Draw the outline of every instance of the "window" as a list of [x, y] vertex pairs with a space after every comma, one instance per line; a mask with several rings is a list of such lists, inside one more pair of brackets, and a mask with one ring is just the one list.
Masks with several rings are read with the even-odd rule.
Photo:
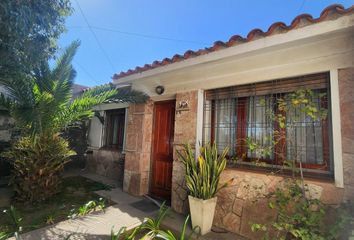
[[123, 150], [124, 138], [125, 116], [125, 109], [115, 109], [117, 110], [112, 110], [106, 111], [105, 116], [106, 114], [105, 129], [105, 147], [114, 149]]
[[237, 164], [251, 167], [260, 166], [264, 168], [282, 168], [290, 161], [303, 168], [305, 172], [323, 175], [332, 176], [333, 168], [330, 151], [329, 130], [330, 114], [328, 114], [329, 106], [328, 96], [329, 96], [328, 87], [329, 77], [326, 73], [301, 77], [219, 89], [210, 90], [205, 93], [203, 134], [203, 143], [215, 142], [220, 152], [226, 147], [230, 148], [228, 158]]

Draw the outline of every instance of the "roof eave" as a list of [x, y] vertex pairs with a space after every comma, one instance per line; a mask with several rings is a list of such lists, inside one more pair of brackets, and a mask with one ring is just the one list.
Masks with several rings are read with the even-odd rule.
[[325, 21], [321, 22], [297, 29], [291, 31], [286, 33], [273, 35], [262, 38], [249, 42], [223, 49], [203, 55], [187, 59], [179, 62], [173, 63], [148, 70], [128, 75], [128, 76], [117, 78], [113, 78], [113, 84], [124, 84], [131, 83], [138, 80], [173, 71], [211, 62], [230, 57], [234, 57], [238, 55], [247, 54], [254, 52], [261, 51], [273, 47], [281, 46], [293, 43], [298, 43], [299, 41], [328, 35], [332, 33], [346, 32], [354, 27], [354, 14], [346, 15], [331, 21]]

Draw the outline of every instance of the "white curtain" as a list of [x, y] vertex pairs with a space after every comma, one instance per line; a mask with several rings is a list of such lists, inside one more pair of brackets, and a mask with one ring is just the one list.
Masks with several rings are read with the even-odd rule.
[[247, 157], [250, 158], [258, 159], [262, 158], [269, 159], [273, 159], [273, 151], [269, 151], [272, 147], [274, 124], [271, 118], [271, 112], [273, 108], [273, 98], [266, 96], [254, 96], [248, 98], [247, 127], [247, 138], [253, 143], [257, 144], [256, 150], [252, 151], [248, 148]]
[[233, 156], [235, 154], [236, 132], [236, 99], [223, 99], [221, 100], [215, 100], [215, 124], [214, 128], [215, 132], [215, 140], [219, 152], [223, 151], [224, 148], [229, 147], [229, 155]]

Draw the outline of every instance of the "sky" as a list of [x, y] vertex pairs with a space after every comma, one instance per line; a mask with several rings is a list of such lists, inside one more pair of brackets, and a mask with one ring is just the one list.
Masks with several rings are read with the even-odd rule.
[[265, 32], [272, 23], [279, 21], [289, 24], [298, 15], [302, 13], [308, 13], [317, 18], [324, 8], [334, 3], [339, 3], [345, 7], [349, 7], [354, 4], [354, 0], [246, 0], [181, 0], [175, 1], [167, 0], [71, 0], [74, 12], [66, 21], [67, 31], [60, 36], [59, 45], [62, 50], [74, 40], [81, 40], [81, 45], [74, 59], [73, 64], [78, 73], [75, 82], [82, 85], [93, 86], [111, 82], [113, 74], [150, 63], [156, 60], [161, 60], [166, 57], [171, 57], [177, 53], [181, 54], [190, 49], [195, 50], [211, 46], [217, 40], [227, 41], [233, 35], [237, 34], [245, 37], [249, 31], [255, 28], [260, 28]]

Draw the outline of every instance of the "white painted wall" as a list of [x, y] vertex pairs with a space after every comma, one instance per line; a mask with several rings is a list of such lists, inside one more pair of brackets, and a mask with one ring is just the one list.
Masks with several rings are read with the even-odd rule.
[[204, 90], [216, 88], [271, 80], [304, 75], [308, 74], [328, 71], [341, 68], [350, 67], [354, 65], [354, 35], [346, 32], [340, 34], [328, 35], [327, 38], [312, 38], [307, 41], [300, 41], [295, 44], [269, 48], [265, 50], [230, 57], [216, 61], [194, 66], [188, 67], [184, 69], [163, 73], [149, 77], [134, 80], [132, 83], [133, 88], [147, 93], [151, 96], [157, 96], [154, 89], [158, 85], [162, 85], [166, 88], [164, 95], [171, 95], [180, 92], [202, 89]]
[[[93, 149], [97, 149], [103, 146], [104, 128], [104, 124], [103, 126], [97, 117], [93, 117], [90, 121], [90, 126], [88, 132], [88, 140], [89, 148]], [[128, 109], [129, 105], [128, 103], [110, 103], [108, 104], [103, 104], [95, 107], [94, 110], [98, 111], [99, 112], [101, 116], [105, 117], [105, 112], [106, 110], [110, 110], [124, 108]], [[126, 124], [127, 122], [127, 110], [126, 112]], [[125, 144], [124, 143], [123, 149], [125, 148]]]
[[[103, 126], [97, 117], [93, 117], [90, 121], [90, 124], [88, 132], [88, 142], [89, 148], [93, 149], [97, 149], [101, 147], [102, 147], [102, 142]], [[103, 116], [104, 112], [105, 111], [100, 111], [100, 115]]]

